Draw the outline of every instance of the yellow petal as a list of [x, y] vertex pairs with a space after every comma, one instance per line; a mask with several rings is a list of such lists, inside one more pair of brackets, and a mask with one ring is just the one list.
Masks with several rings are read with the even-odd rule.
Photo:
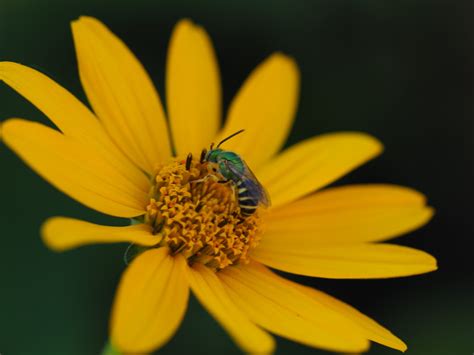
[[40, 124], [19, 119], [10, 119], [2, 124], [2, 138], [9, 147], [34, 170], [50, 183], [63, 192], [87, 206], [101, 212], [118, 217], [133, 217], [143, 214], [148, 197], [146, 193], [139, 189], [111, 166], [107, 161], [96, 155], [95, 151], [56, 131]]
[[226, 123], [216, 142], [244, 128], [245, 132], [225, 143], [223, 148], [238, 152], [251, 168], [257, 168], [278, 152], [284, 144], [292, 126], [297, 106], [299, 95], [299, 73], [298, 68], [294, 60], [280, 53], [275, 53], [256, 68], [246, 80], [231, 104]]
[[436, 270], [436, 259], [425, 252], [407, 247], [387, 244], [367, 244], [313, 247], [295, 243], [291, 249], [280, 249], [278, 245], [273, 248], [270, 244], [263, 248], [257, 247], [252, 254], [253, 258], [273, 268], [296, 274], [318, 277], [351, 279], [360, 278], [385, 278], [407, 276], [425, 273]]
[[158, 163], [162, 162], [171, 156], [170, 146], [164, 112], [158, 95], [147, 73], [138, 60], [122, 41], [118, 38], [104, 25], [96, 19], [88, 17], [82, 17], [72, 23], [72, 27], [81, 81], [90, 103], [114, 141], [130, 159], [145, 171], [152, 172]]
[[140, 224], [122, 227], [114, 226], [105, 226], [65, 217], [54, 217], [47, 220], [43, 225], [41, 231], [43, 240], [48, 247], [56, 251], [63, 251], [84, 245], [103, 243], [109, 243], [128, 242], [146, 246], [153, 246], [160, 242], [161, 236], [152, 234], [151, 226], [144, 224]]
[[274, 159], [257, 171], [260, 182], [265, 186], [269, 193], [274, 207], [285, 204], [333, 182], [350, 171], [381, 153], [382, 149], [381, 143], [374, 138], [366, 134], [353, 132], [342, 132], [318, 136], [299, 143], [285, 150]]
[[214, 271], [201, 264], [197, 263], [189, 270], [189, 279], [191, 288], [198, 299], [201, 303], [216, 319], [228, 332], [234, 340], [246, 353], [253, 354], [268, 354], [273, 352], [275, 344], [273, 339], [269, 334], [262, 330], [249, 320], [245, 314], [233, 303], [226, 292], [222, 283], [217, 277]]
[[175, 333], [183, 318], [187, 305], [189, 290], [186, 274], [186, 261], [179, 255], [175, 257], [170, 256], [168, 248], [160, 248], [147, 251], [137, 257], [125, 271], [120, 282], [113, 307], [111, 322], [111, 342], [121, 352], [134, 354], [151, 352], [165, 344]]
[[317, 302], [326, 307], [333, 310], [351, 320], [359, 327], [361, 332], [369, 339], [381, 344], [404, 352], [407, 348], [406, 344], [392, 333], [372, 319], [358, 311], [358, 310], [343, 302], [329, 295], [315, 289], [297, 284], [287, 280], [285, 281], [289, 283], [312, 298]]
[[66, 136], [73, 138], [94, 150], [96, 155], [100, 155], [106, 160], [125, 177], [146, 192], [149, 188], [149, 182], [145, 175], [124, 156], [110, 139], [98, 120], [86, 107], [70, 93], [45, 75], [35, 70], [19, 64], [10, 62], [0, 62], [0, 79], [28, 100], [47, 116]]
[[251, 320], [266, 329], [280, 336], [311, 346], [336, 351], [354, 352], [365, 351], [369, 345], [364, 335], [354, 323], [332, 309], [314, 301], [314, 299], [287, 283], [264, 267], [254, 262], [248, 265], [227, 268], [217, 274], [224, 284], [231, 298], [241, 310], [248, 314]]
[[433, 214], [433, 210], [426, 206], [426, 200], [424, 196], [415, 190], [395, 185], [352, 185], [327, 189], [305, 198], [269, 211], [265, 216], [266, 222], [266, 228], [265, 235], [260, 244], [262, 248], [267, 247], [285, 249], [297, 244], [310, 248], [317, 248], [321, 245], [338, 245], [342, 243], [353, 243], [384, 240], [398, 236], [416, 229], [427, 223]]
[[175, 28], [169, 44], [166, 72], [166, 89], [167, 107], [176, 153], [183, 156], [189, 153], [199, 154], [203, 148], [207, 148], [210, 143], [215, 136], [220, 125], [221, 107], [221, 91], [219, 71], [218, 65], [211, 40], [203, 28], [195, 25], [190, 20], [181, 20]]

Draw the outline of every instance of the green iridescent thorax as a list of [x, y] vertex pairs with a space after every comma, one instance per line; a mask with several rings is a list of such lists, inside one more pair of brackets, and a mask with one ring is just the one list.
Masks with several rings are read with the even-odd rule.
[[[239, 155], [235, 153], [230, 151], [226, 151], [219, 149], [213, 149], [208, 152], [206, 158], [207, 161], [218, 164], [219, 168], [219, 172], [227, 179], [236, 180], [244, 171], [244, 165]], [[230, 171], [229, 166], [232, 166], [233, 170], [239, 174], [237, 175], [232, 171]]]

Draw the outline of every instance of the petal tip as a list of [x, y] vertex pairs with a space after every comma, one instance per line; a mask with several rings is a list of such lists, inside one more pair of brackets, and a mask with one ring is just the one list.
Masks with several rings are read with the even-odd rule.
[[94, 17], [90, 16], [83, 15], [74, 20], [71, 21], [70, 25], [73, 30], [77, 29], [81, 26], [91, 28], [95, 27], [96, 28], [104, 28], [106, 27], [101, 21]]
[[282, 51], [276, 51], [270, 56], [275, 60], [279, 60], [291, 65], [296, 65], [296, 61], [294, 57]]
[[381, 344], [386, 346], [404, 353], [407, 349], [407, 345], [399, 338], [393, 334], [394, 333], [389, 332], [391, 336], [388, 343], [381, 343]]
[[86, 15], [81, 15], [76, 19], [70, 22], [74, 23], [83, 22], [97, 23], [101, 23], [101, 21], [94, 17]]
[[374, 155], [379, 155], [383, 152], [385, 148], [382, 142], [377, 138], [369, 134], [365, 134], [366, 138], [370, 141], [374, 148]]
[[0, 140], [1, 138], [4, 142], [5, 140], [5, 138], [8, 137], [11, 130], [12, 126], [15, 127], [15, 123], [17, 122], [21, 123], [21, 121], [20, 119], [10, 118], [0, 123]]
[[384, 152], [385, 148], [383, 144], [379, 139], [372, 135], [368, 133], [362, 132], [353, 132], [361, 141], [364, 140], [367, 147], [369, 151], [370, 150], [368, 159], [372, 159], [380, 155]]
[[[427, 213], [427, 222], [433, 218], [436, 213], [436, 209], [434, 207], [430, 206], [426, 206], [425, 208]], [[426, 200], [426, 197], [425, 198]]]
[[[420, 250], [416, 250], [421, 253], [422, 253], [424, 257], [424, 261], [422, 263], [423, 266], [424, 267], [420, 268], [419, 272], [413, 273], [413, 275], [415, 275], [419, 274], [419, 275], [428, 273], [433, 272], [438, 270], [438, 260], [432, 255], [426, 252]], [[409, 276], [411, 275], [406, 275]]]
[[345, 131], [347, 132], [342, 131], [334, 134], [329, 133], [328, 135], [334, 135], [335, 140], [340, 137], [340, 135], [344, 136], [348, 139], [352, 140], [353, 142], [363, 146], [366, 148], [367, 154], [371, 153], [373, 158], [374, 157], [381, 154], [385, 150], [383, 143], [377, 138], [369, 133], [357, 131]]
[[56, 221], [60, 219], [60, 217], [52, 217], [43, 222], [43, 223], [40, 228], [40, 235], [43, 242], [49, 249], [53, 251], [58, 252], [64, 251], [64, 247], [63, 249], [59, 244], [55, 242], [55, 238], [53, 238], [55, 222]]
[[272, 53], [272, 55], [267, 59], [276, 65], [280, 65], [283, 66], [287, 69], [288, 69], [299, 79], [300, 75], [299, 67], [295, 58], [283, 52], [279, 51]]
[[177, 21], [174, 27], [174, 32], [190, 30], [191, 29], [195, 26], [194, 22], [189, 18], [183, 18]]
[[191, 35], [194, 33], [208, 38], [209, 41], [209, 37], [204, 27], [198, 24], [191, 19], [189, 18], [182, 18], [175, 24], [173, 32], [181, 35], [185, 34], [187, 35]]
[[0, 81], [3, 81], [4, 79], [4, 75], [13, 70], [17, 67], [22, 66], [21, 64], [9, 61], [0, 61]]
[[421, 199], [422, 206], [420, 206], [420, 208], [422, 212], [422, 217], [420, 218], [420, 222], [416, 228], [414, 228], [414, 230], [422, 227], [428, 224], [433, 218], [436, 212], [434, 208], [430, 206], [426, 206], [426, 197], [423, 195], [421, 195], [422, 201]]

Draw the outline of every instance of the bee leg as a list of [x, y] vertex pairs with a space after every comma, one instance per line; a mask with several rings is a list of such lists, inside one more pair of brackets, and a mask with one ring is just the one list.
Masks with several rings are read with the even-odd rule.
[[226, 180], [219, 180], [216, 182], [223, 184], [227, 183], [231, 181], [232, 180], [228, 179]]
[[197, 183], [204, 182], [207, 178], [207, 176], [203, 178], [190, 181], [190, 183]]
[[189, 153], [186, 160], [186, 166], [185, 164], [186, 170], [188, 170], [189, 171], [191, 166], [193, 155], [192, 157], [192, 153]]
[[211, 174], [209, 174], [203, 177], [203, 178], [190, 181], [190, 183], [196, 183], [203, 182], [210, 178], [211, 178], [215, 177]]
[[232, 190], [235, 201], [238, 205], [239, 202], [239, 199], [238, 192], [236, 188], [236, 185], [234, 184], [230, 184], [231, 190]]

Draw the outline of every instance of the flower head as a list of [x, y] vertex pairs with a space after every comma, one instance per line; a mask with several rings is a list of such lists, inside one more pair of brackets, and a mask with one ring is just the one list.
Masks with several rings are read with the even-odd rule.
[[[432, 211], [421, 194], [411, 189], [392, 185], [353, 185], [319, 190], [380, 153], [383, 147], [376, 139], [363, 133], [351, 132], [328, 134], [309, 139], [280, 152], [291, 127], [298, 101], [299, 73], [294, 60], [281, 53], [274, 54], [255, 69], [244, 83], [229, 108], [225, 125], [221, 127], [221, 94], [219, 72], [211, 41], [203, 29], [186, 20], [179, 22], [171, 38], [166, 71], [166, 97], [167, 119], [160, 99], [143, 67], [125, 45], [101, 23], [93, 18], [83, 17], [72, 24], [81, 81], [93, 112], [41, 72], [10, 62], [0, 62], [0, 79], [37, 106], [54, 124], [57, 129], [21, 119], [9, 119], [1, 125], [2, 140], [39, 174], [63, 192], [92, 209], [113, 216], [133, 219], [133, 225], [122, 227], [104, 226], [65, 217], [54, 217], [45, 222], [42, 231], [43, 240], [52, 249], [60, 251], [91, 243], [129, 242], [141, 248], [123, 275], [116, 296], [110, 324], [111, 343], [121, 351], [134, 353], [149, 352], [165, 344], [177, 329], [184, 315], [190, 289], [243, 350], [250, 353], [271, 353], [275, 346], [269, 332], [315, 347], [344, 352], [361, 352], [368, 348], [370, 340], [404, 351], [405, 344], [385, 328], [348, 305], [323, 293], [287, 280], [272, 272], [267, 266], [295, 274], [331, 278], [381, 278], [413, 275], [436, 270], [436, 260], [425, 252], [381, 242], [418, 228], [430, 219]], [[226, 141], [215, 160], [200, 152], [214, 142], [218, 142], [244, 128], [245, 133]], [[267, 208], [265, 188], [273, 205]]]

